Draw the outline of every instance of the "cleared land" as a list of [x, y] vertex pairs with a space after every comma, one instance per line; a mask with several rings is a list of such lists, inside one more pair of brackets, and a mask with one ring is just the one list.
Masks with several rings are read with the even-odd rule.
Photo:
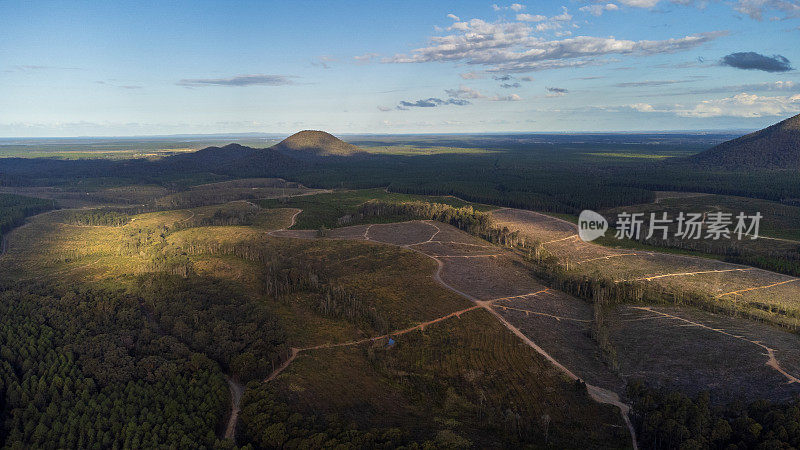
[[[340, 230], [364, 241], [321, 239], [283, 239], [277, 235], [299, 231], [270, 232], [290, 227], [298, 213], [291, 209], [259, 211], [272, 217], [270, 226], [195, 226], [218, 211], [250, 211], [253, 206], [241, 201], [218, 206], [135, 215], [123, 226], [81, 226], [65, 223], [68, 210], [39, 215], [12, 233], [9, 253], [0, 260], [0, 270], [6, 278], [49, 277], [72, 283], [123, 283], [129, 276], [151, 270], [146, 261], [157, 251], [175, 252], [190, 261], [194, 271], [238, 281], [256, 290], [252, 273], [259, 268], [251, 261], [208, 250], [233, 245], [264, 245], [277, 257], [300, 257], [310, 264], [324, 264], [333, 283], [357, 293], [392, 324], [388, 336], [362, 325], [318, 314], [311, 306], [314, 300], [301, 293], [268, 305], [286, 325], [290, 344], [304, 349], [273, 382], [302, 409], [313, 403], [327, 411], [342, 411], [365, 426], [377, 423], [410, 429], [414, 435], [425, 436], [436, 430], [450, 430], [479, 446], [500, 444], [489, 430], [502, 425], [510, 409], [514, 423], [536, 442], [544, 436], [556, 446], [624, 447], [629, 439], [614, 408], [597, 404], [541, 355], [522, 343], [482, 308], [438, 283], [439, 262], [407, 247], [429, 247], [443, 259], [455, 259], [474, 250], [498, 252], [494, 247], [447, 226], [431, 222], [363, 226]], [[238, 417], [238, 384], [231, 380], [231, 417]], [[235, 425], [229, 423], [225, 435], [234, 436]], [[396, 344], [386, 347], [390, 335]], [[32, 268], [22, 273], [20, 267]]]
[[[623, 306], [606, 314], [614, 355], [602, 350], [592, 336], [595, 311], [588, 303], [543, 286], [531, 273], [521, 256], [434, 221], [358, 225], [330, 230], [289, 230], [303, 214], [294, 208], [264, 210], [245, 200], [221, 205], [134, 215], [123, 227], [71, 225], [64, 210], [38, 215], [10, 234], [9, 251], [0, 261], [0, 272], [12, 278], [50, 277], [115, 282], [127, 276], [152, 270], [153, 251], [171, 255], [203, 274], [239, 281], [256, 294], [258, 264], [220, 251], [233, 246], [263, 245], [277, 257], [298, 257], [309, 264], [323, 264], [337, 284], [362, 294], [381, 315], [391, 318], [389, 333], [316, 313], [304, 293], [269, 306], [286, 323], [293, 354], [268, 380], [282, 397], [308, 410], [315, 400], [331, 411], [345, 411], [366, 427], [376, 418], [424, 434], [427, 424], [470, 417], [488, 400], [493, 408], [507, 407], [534, 423], [545, 414], [552, 419], [554, 443], [584, 423], [584, 445], [630, 442], [619, 429], [623, 422], [610, 406], [602, 407], [570, 391], [568, 379], [585, 380], [591, 398], [627, 410], [618, 398], [626, 381], [637, 378], [691, 392], [711, 390], [714, 401], [765, 398], [784, 400], [800, 391], [799, 337], [766, 325], [751, 326], [751, 321], [680, 308]], [[770, 301], [763, 293], [776, 289], [791, 289], [793, 278], [706, 259], [607, 248], [575, 240], [573, 224], [529, 211], [503, 209], [493, 213], [499, 222], [540, 243], [572, 270], [603, 271], [620, 281], [630, 277], [685, 290], [687, 281], [715, 277], [712, 286], [719, 297], [757, 295], [760, 301]], [[446, 392], [440, 402], [462, 405], [452, 411], [423, 409], [429, 399], [418, 392]], [[207, 221], [243, 215], [250, 219], [246, 226], [209, 226]], [[495, 445], [468, 431], [468, 426], [451, 428], [479, 445]], [[540, 398], [542, 392], [556, 393], [548, 399]], [[571, 407], [559, 404], [570, 397]], [[449, 374], [437, 382], [436, 373]], [[635, 259], [629, 266], [615, 264]]]
[[[568, 369], [587, 381], [610, 390], [620, 390], [624, 380], [648, 371], [642, 369], [627, 371], [624, 364], [632, 364], [629, 359], [641, 355], [642, 350], [627, 346], [638, 337], [621, 329], [613, 333], [612, 343], [617, 350], [618, 369], [604, 357], [596, 342], [590, 336], [594, 312], [590, 304], [565, 294], [546, 288], [527, 271], [523, 262], [514, 254], [484, 243], [487, 248], [493, 249], [492, 256], [464, 257], [462, 245], [476, 243], [474, 238], [446, 225], [430, 222], [408, 222], [403, 224], [370, 225], [368, 239], [414, 248], [438, 260], [440, 264], [439, 277], [449, 286], [478, 300], [491, 302], [493, 308], [499, 312]], [[773, 368], [766, 366], [767, 359], [762, 355], [766, 350], [750, 343], [750, 350], [739, 352], [737, 364], [729, 364], [716, 345], [718, 339], [732, 340], [732, 347], [747, 343], [733, 336], [718, 333], [707, 336], [703, 333], [690, 343], [672, 336], [670, 327], [653, 327], [651, 323], [647, 333], [649, 341], [669, 344], [676, 355], [687, 351], [704, 359], [709, 371], [720, 375], [720, 380], [731, 380], [726, 383], [710, 382], [710, 377], [696, 379], [690, 375], [697, 370], [695, 364], [674, 363], [668, 379], [688, 379], [695, 392], [707, 386], [715, 391], [717, 402], [741, 396], [756, 400], [764, 392], [772, 392], [771, 398], [786, 399], [792, 393], [800, 392], [800, 385], [793, 383], [784, 387], [779, 380], [792, 381]], [[776, 337], [775, 355], [785, 355], [787, 361], [780, 366], [789, 374], [797, 372], [792, 348], [800, 348], [800, 340], [797, 336], [765, 325], [754, 328], [756, 333]], [[752, 321], [705, 313], [698, 323], [713, 318], [713, 328], [737, 330]], [[362, 239], [364, 227], [335, 230], [339, 237]], [[534, 214], [535, 218], [547, 223], [546, 227], [557, 233], [569, 225]], [[650, 358], [650, 373], [665, 373], [662, 365], [671, 358]], [[429, 224], [447, 232], [454, 245], [435, 242], [442, 233], [428, 228]], [[614, 323], [637, 323], [615, 318], [629, 312], [625, 306], [618, 312], [613, 312], [608, 320]], [[316, 232], [286, 231], [285, 235], [313, 239]], [[438, 244], [436, 251], [428, 253], [427, 245]], [[453, 253], [443, 253], [443, 246], [453, 248]], [[758, 389], [750, 389], [753, 382], [762, 383]], [[418, 241], [418, 245], [408, 243], [414, 235]], [[665, 379], [655, 380], [657, 384], [668, 385]], [[771, 377], [758, 376], [765, 371], [771, 372]], [[742, 377], [736, 373], [756, 374]], [[701, 330], [708, 331], [700, 326], [688, 324]]]
[[616, 282], [633, 281], [650, 283], [675, 292], [698, 292], [719, 300], [721, 306], [729, 304], [755, 315], [762, 315], [793, 327], [800, 327], [800, 285], [797, 278], [751, 267], [698, 257], [636, 250], [610, 248], [581, 241], [576, 235], [576, 225], [563, 220], [531, 211], [504, 208], [491, 213], [500, 226], [519, 231], [531, 242], [538, 242], [547, 253], [554, 256], [559, 264], [576, 273], [588, 275], [596, 274], [611, 279]]
[[183, 191], [158, 198], [155, 202], [156, 207], [169, 208], [177, 208], [219, 204], [239, 200], [251, 200], [292, 197], [330, 192], [330, 190], [310, 189], [298, 183], [290, 182], [277, 178], [255, 178], [226, 181], [199, 185]]
[[[615, 398], [630, 379], [643, 378], [657, 386], [679, 388], [690, 393], [710, 390], [716, 403], [763, 398], [787, 400], [800, 392], [800, 385], [795, 380], [798, 372], [796, 348], [800, 348], [800, 339], [795, 335], [765, 325], [754, 329], [749, 339], [743, 339], [735, 332], [750, 320], [707, 314], [689, 322], [663, 315], [658, 316], [694, 329], [692, 339], [677, 335], [673, 323], [636, 330], [638, 320], [629, 320], [630, 308], [624, 306], [608, 313], [612, 331], [609, 342], [614, 354], [606, 355], [592, 336], [594, 312], [589, 303], [544, 287], [526, 271], [524, 263], [514, 254], [488, 245], [446, 225], [426, 221], [386, 225], [375, 225], [338, 229], [331, 233], [331, 238], [376, 240], [418, 250], [437, 260], [440, 270], [435, 274], [445, 285], [499, 314], [512, 330], [521, 332], [544, 355], [565, 373], [585, 380], [593, 398], [627, 408]], [[568, 241], [571, 225], [534, 214], [535, 223], [542, 223], [551, 244]], [[317, 235], [312, 231], [284, 231], [275, 234], [312, 240]], [[775, 343], [767, 347], [754, 343], [759, 337]], [[483, 253], [479, 255], [464, 254], [464, 246]], [[736, 353], [736, 358], [727, 358], [728, 351]], [[657, 351], [648, 350], [648, 346], [661, 348]], [[695, 311], [685, 308], [681, 312], [689, 313]], [[601, 256], [617, 255], [614, 251]]]

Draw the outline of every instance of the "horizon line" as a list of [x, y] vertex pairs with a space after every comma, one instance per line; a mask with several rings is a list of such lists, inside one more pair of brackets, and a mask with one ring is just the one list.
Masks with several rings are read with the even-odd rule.
[[[747, 133], [759, 130], [754, 128], [733, 128], [731, 129], [702, 129], [684, 130], [678, 129], [656, 130], [607, 130], [601, 131], [597, 130], [579, 131], [509, 131], [487, 132], [414, 132], [392, 133], [360, 132], [344, 132], [340, 133], [325, 131], [336, 136], [415, 136], [422, 135], [437, 136], [455, 136], [459, 135], [467, 136], [504, 135], [609, 135], [664, 134], [724, 134]], [[45, 140], [60, 139], [123, 139], [146, 138], [152, 139], [160, 138], [225, 137], [271, 137], [290, 136], [300, 131], [282, 133], [278, 132], [244, 132], [202, 133], [198, 134], [188, 133], [128, 135], [83, 135], [61, 136], [0, 136], [0, 140], [30, 140], [41, 139]], [[306, 131], [311, 129], [299, 130]]]

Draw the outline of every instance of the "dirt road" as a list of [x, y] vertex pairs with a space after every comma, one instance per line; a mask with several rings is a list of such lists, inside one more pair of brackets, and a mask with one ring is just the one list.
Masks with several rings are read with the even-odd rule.
[[[477, 245], [472, 238], [451, 227], [429, 221], [405, 222], [404, 224], [424, 224], [432, 228], [426, 233], [418, 228], [408, 233], [390, 233], [379, 239], [373, 229], [392, 226], [394, 231], [399, 224], [379, 224], [367, 226], [362, 233], [349, 233], [345, 231], [343, 235], [358, 236], [349, 238], [376, 242], [402, 247], [426, 256], [437, 262], [437, 268], [432, 276], [435, 281], [445, 288], [462, 296], [475, 303], [473, 307], [452, 313], [408, 329], [382, 336], [335, 344], [328, 343], [297, 350], [298, 354], [303, 351], [315, 350], [368, 343], [384, 337], [410, 332], [464, 313], [477, 308], [485, 309], [500, 321], [500, 323], [569, 378], [574, 381], [581, 378], [562, 364], [499, 313], [494, 306], [494, 302], [505, 299], [497, 294], [483, 301], [477, 293], [473, 294], [444, 280], [442, 273], [452, 256], [459, 256], [458, 260], [470, 260], [462, 256], [473, 256], [472, 260], [481, 261], [487, 258], [474, 258], [475, 255], [444, 255], [439, 252], [433, 254], [425, 248], [426, 244], [458, 246], [466, 244]], [[613, 405], [618, 408], [630, 433], [633, 448], [638, 449], [633, 425], [628, 417], [630, 407], [621, 401], [617, 393], [596, 385], [586, 384], [588, 393], [597, 402]], [[314, 239], [313, 233], [309, 230], [304, 232], [297, 231], [283, 234], [284, 237]], [[266, 381], [272, 380], [289, 365], [294, 358], [295, 354], [269, 377]], [[485, 243], [485, 247], [493, 249], [496, 253], [481, 256], [505, 256], [503, 250]], [[446, 229], [450, 237], [440, 241], [435, 239]], [[418, 237], [412, 242], [407, 242], [414, 231]], [[281, 237], [281, 232], [274, 234]], [[454, 241], [453, 235], [459, 239]], [[404, 225], [410, 229], [411, 225]]]
[[231, 409], [224, 436], [225, 439], [235, 440], [236, 426], [241, 405], [241, 398], [245, 388], [241, 384], [234, 380], [228, 375], [223, 375], [228, 384], [231, 395]]

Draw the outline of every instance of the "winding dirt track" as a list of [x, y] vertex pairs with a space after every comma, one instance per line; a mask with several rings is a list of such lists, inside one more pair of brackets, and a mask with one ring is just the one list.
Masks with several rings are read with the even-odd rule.
[[265, 379], [264, 382], [268, 382], [273, 380], [275, 378], [289, 366], [294, 359], [299, 355], [300, 349], [296, 348], [290, 348], [290, 357], [288, 358]]
[[721, 294], [717, 295], [717, 299], [718, 298], [729, 295], [733, 295], [741, 293], [755, 290], [764, 289], [776, 286], [795, 282], [799, 280], [798, 278], [794, 278], [796, 279], [787, 280], [767, 285], [748, 288], [735, 291], [728, 292]]
[[765, 364], [778, 372], [786, 378], [788, 383], [800, 383], [800, 379], [790, 374], [783, 369], [774, 354], [775, 350], [765, 345], [760, 341], [748, 339], [742, 336], [734, 334], [718, 328], [714, 328], [707, 325], [678, 316], [660, 311], [655, 310], [651, 307], [632, 307], [636, 309], [649, 312], [656, 316], [648, 318], [656, 318], [661, 317], [669, 319], [681, 321], [687, 324], [708, 330], [718, 333], [753, 344], [761, 348], [767, 352], [768, 361]]
[[[547, 293], [547, 289], [520, 294], [511, 293], [487, 299], [485, 289], [482, 294], [474, 293], [471, 287], [454, 286], [443, 279], [443, 270], [458, 261], [463, 261], [465, 256], [481, 262], [488, 257], [503, 257], [507, 252], [494, 246], [469, 244], [475, 246], [495, 250], [494, 254], [466, 254], [434, 254], [426, 244], [451, 244], [450, 249], [455, 249], [458, 244], [466, 247], [467, 243], [453, 241], [449, 238], [436, 239], [443, 231], [435, 222], [409, 222], [409, 224], [423, 223], [431, 227], [431, 235], [423, 238], [417, 235], [417, 242], [400, 244], [395, 242], [385, 233], [378, 232], [380, 225], [370, 225], [356, 235], [347, 236], [343, 233], [340, 238], [360, 239], [394, 245], [417, 252], [437, 261], [437, 268], [433, 275], [434, 280], [444, 287], [472, 301], [492, 314], [509, 330], [572, 380], [582, 379], [559, 361], [502, 315], [499, 311], [517, 311], [521, 313], [552, 319], [556, 321], [588, 323], [588, 318], [567, 317], [554, 311], [546, 312], [536, 311], [502, 303], [508, 301], [531, 299], [538, 295]], [[686, 326], [697, 327], [750, 343], [761, 348], [767, 358], [766, 365], [782, 375], [788, 384], [800, 383], [798, 378], [785, 370], [776, 358], [774, 349], [753, 338], [749, 339], [721, 329], [650, 308], [641, 308], [652, 315], [648, 318], [682, 321]], [[706, 269], [668, 273], [658, 273], [636, 278], [648, 281], [711, 274], [765, 272], [760, 269], [734, 264], [728, 264], [719, 269]], [[591, 397], [599, 402], [614, 405], [619, 409], [631, 434], [635, 448], [635, 432], [628, 416], [630, 407], [621, 401], [617, 392], [587, 383], [587, 390]], [[601, 260], [623, 256], [653, 256], [654, 252], [626, 251], [590, 259]], [[719, 296], [736, 294], [740, 292], [767, 288], [793, 282], [798, 278], [786, 277], [790, 279], [776, 283], [755, 286], [742, 290], [724, 293]], [[313, 238], [312, 231], [277, 234], [297, 238]], [[557, 218], [537, 213], [529, 212], [567, 225], [574, 231], [575, 225]], [[693, 256], [673, 255], [688, 262], [705, 260]], [[573, 234], [547, 242], [556, 243], [578, 238]], [[372, 340], [368, 339], [339, 345], [355, 345]], [[314, 347], [320, 349], [332, 347], [328, 344]], [[422, 233], [417, 227], [417, 233]]]
[[274, 236], [276, 232], [277, 233], [286, 231], [290, 228], [295, 225], [297, 216], [301, 213], [302, 213], [302, 209], [298, 209], [294, 210], [296, 211], [292, 216], [289, 225], [283, 228], [276, 230], [269, 231], [267, 234], [269, 236]]
[[231, 395], [231, 410], [228, 423], [225, 431], [224, 438], [226, 439], [235, 440], [235, 430], [241, 404], [241, 398], [245, 388], [241, 384], [234, 380], [228, 375], [223, 375], [228, 384]]
[[[392, 245], [411, 250], [426, 256], [437, 262], [437, 268], [433, 275], [433, 279], [443, 287], [462, 296], [475, 303], [475, 306], [449, 314], [405, 330], [381, 336], [336, 344], [323, 344], [302, 349], [296, 349], [291, 358], [272, 373], [265, 381], [271, 381], [283, 371], [299, 353], [306, 351], [362, 344], [395, 335], [411, 332], [453, 317], [457, 317], [461, 314], [477, 308], [485, 309], [500, 321], [506, 328], [572, 380], [582, 380], [578, 376], [563, 365], [511, 323], [495, 309], [494, 302], [509, 299], [509, 297], [485, 300], [480, 299], [449, 284], [442, 279], [441, 274], [445, 264], [442, 258], [447, 258], [451, 255], [432, 255], [415, 247], [430, 243], [444, 243], [450, 241], [436, 241], [435, 237], [441, 233], [442, 229], [430, 221], [405, 223], [423, 223], [435, 229], [431, 236], [424, 240], [408, 244], [396, 244], [391, 242], [381, 241], [370, 237], [370, 231], [375, 225], [368, 225], [360, 239], [377, 242], [388, 245]], [[618, 408], [631, 436], [632, 447], [638, 449], [635, 430], [629, 418], [630, 407], [621, 401], [617, 393], [597, 386], [586, 384], [588, 394], [597, 402], [613, 405]], [[313, 239], [308, 233], [293, 233], [283, 237]], [[501, 256], [503, 251], [487, 244], [487, 248], [493, 248], [497, 250], [497, 254], [487, 255], [473, 255], [473, 257]], [[523, 297], [546, 291], [546, 290], [515, 297]]]
[[720, 273], [755, 270], [754, 269], [748, 268], [739, 268], [735, 269], [711, 270], [688, 272], [684, 272], [672, 273], [643, 277], [628, 279], [620, 280], [616, 280], [615, 283], [638, 281], [651, 281], [655, 279], [670, 277], [689, 276], [696, 275]]

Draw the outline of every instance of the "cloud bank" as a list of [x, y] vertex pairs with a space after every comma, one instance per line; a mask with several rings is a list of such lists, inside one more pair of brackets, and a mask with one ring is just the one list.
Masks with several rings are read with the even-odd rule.
[[598, 17], [602, 15], [606, 11], [615, 11], [619, 9], [617, 5], [612, 3], [604, 4], [597, 4], [589, 5], [579, 8], [580, 11], [591, 14]]
[[447, 105], [464, 106], [471, 104], [468, 100], [453, 98], [445, 99], [435, 98], [431, 97], [431, 98], [412, 101], [401, 101], [397, 107], [400, 110], [404, 110], [417, 107], [422, 108], [429, 108]]
[[[541, 31], [526, 22], [489, 22], [479, 19], [454, 22], [447, 30], [451, 33], [430, 38], [429, 45], [413, 50], [410, 55], [398, 54], [383, 61], [390, 63], [456, 62], [487, 67], [490, 72], [526, 72], [567, 67], [580, 67], [606, 63], [601, 57], [612, 55], [651, 55], [678, 52], [695, 48], [727, 34], [723, 31], [701, 33], [664, 40], [627, 40], [607, 37], [580, 36], [561, 39], [546, 39], [536, 34]], [[567, 23], [572, 18], [565, 9], [563, 14], [550, 18], [536, 26], [553, 23]]]
[[781, 117], [800, 113], [800, 94], [789, 96], [763, 96], [747, 93], [741, 93], [728, 97], [701, 101], [693, 106], [677, 105], [656, 107], [646, 103], [638, 103], [625, 106], [638, 112], [655, 113], [670, 113], [680, 117], [693, 118], [736, 117], [742, 118]]
[[272, 75], [255, 74], [251, 75], [242, 75], [226, 78], [183, 79], [176, 83], [181, 86], [199, 87], [206, 86], [221, 86], [234, 87], [259, 86], [277, 86], [294, 84], [291, 76], [277, 75]]

